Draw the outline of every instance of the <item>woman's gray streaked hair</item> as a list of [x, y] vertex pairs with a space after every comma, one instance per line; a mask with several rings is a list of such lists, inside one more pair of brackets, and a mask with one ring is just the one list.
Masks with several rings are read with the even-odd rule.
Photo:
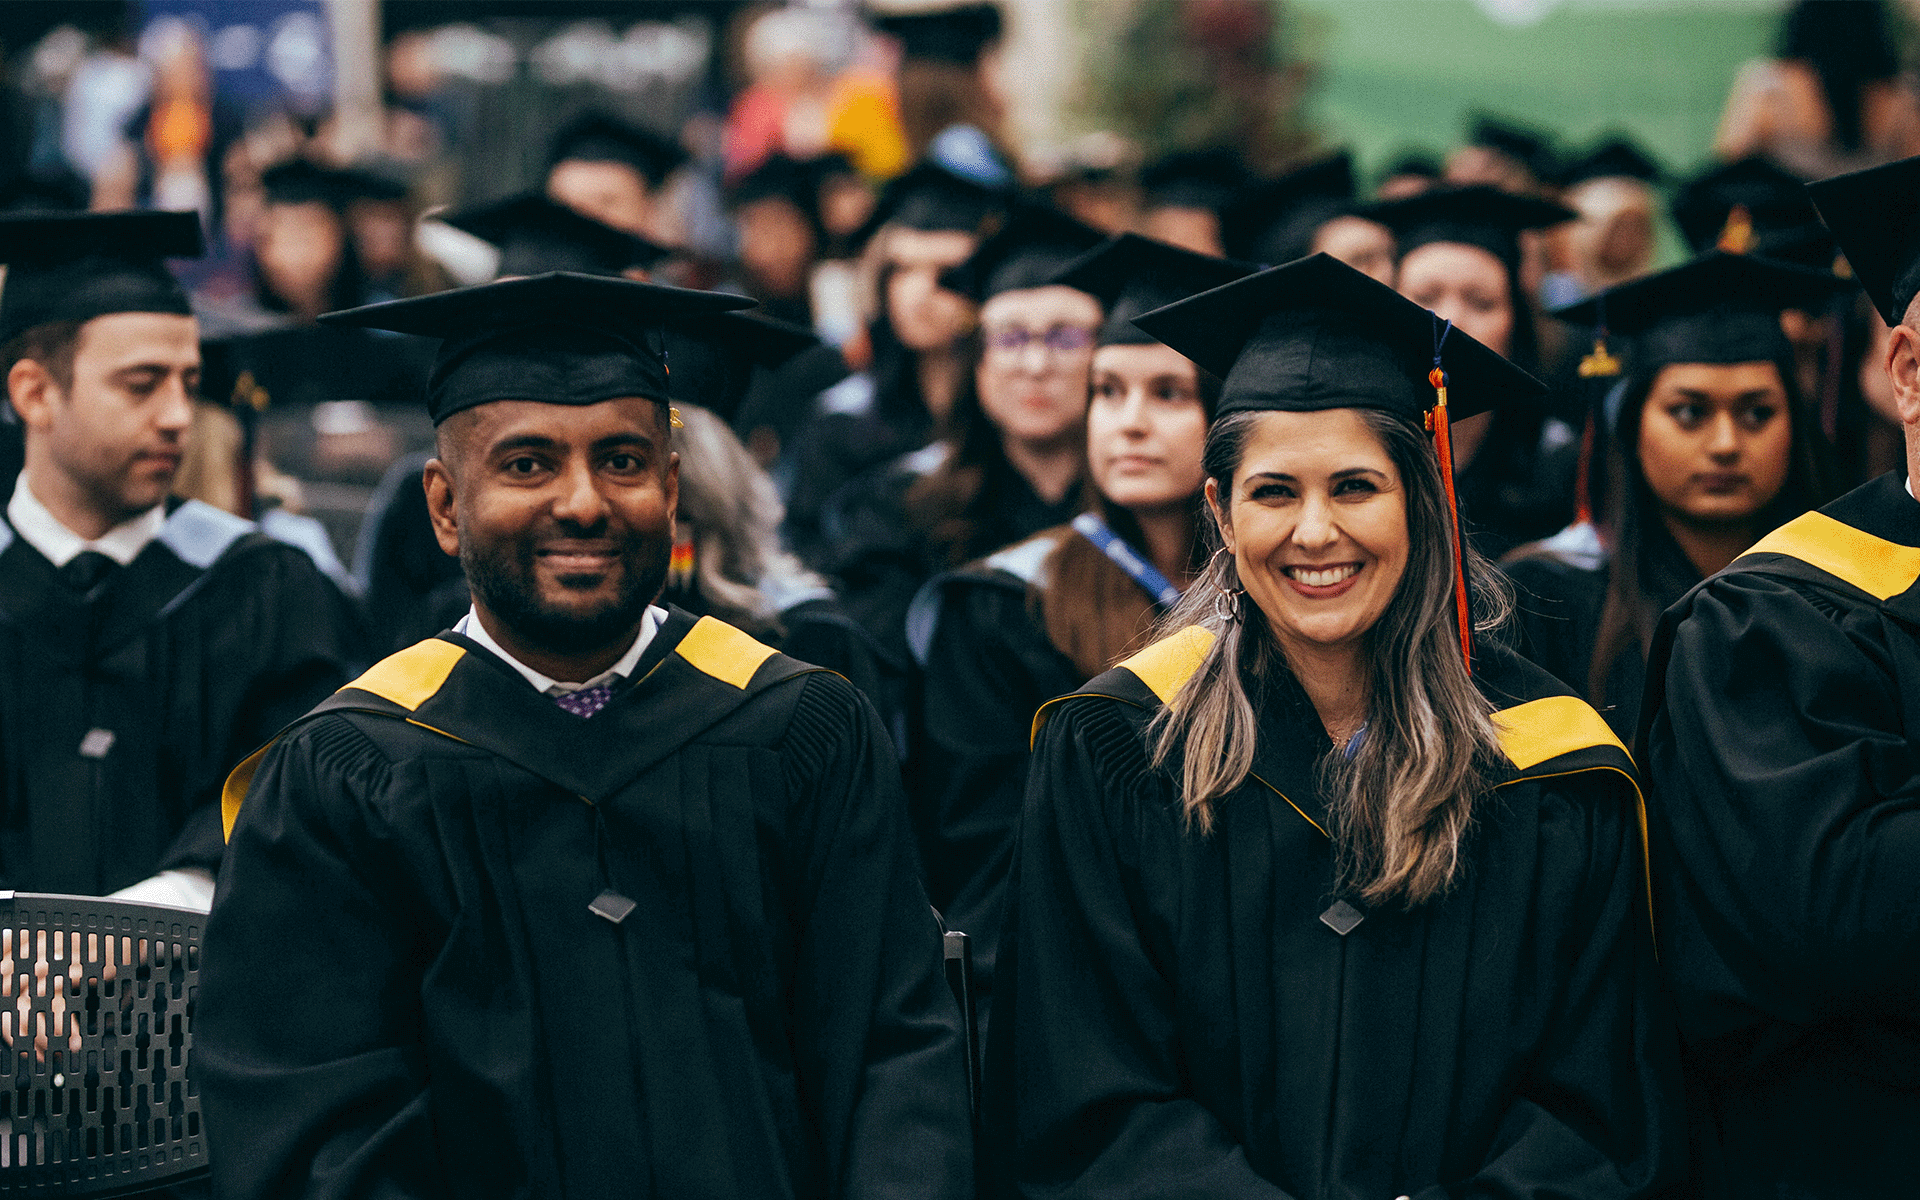
[[679, 522], [695, 541], [694, 587], [713, 615], [755, 633], [783, 634], [779, 613], [804, 599], [832, 595], [824, 579], [810, 570], [782, 546], [780, 530], [785, 513], [773, 481], [721, 419], [705, 408], [684, 404], [677, 407], [684, 427], [674, 432], [674, 444], [680, 455]]
[[[1460, 871], [1462, 844], [1492, 773], [1503, 759], [1489, 704], [1474, 685], [1460, 648], [1453, 602], [1453, 550], [1443, 484], [1432, 448], [1421, 432], [1392, 414], [1359, 409], [1402, 476], [1410, 543], [1405, 572], [1393, 598], [1365, 641], [1370, 693], [1366, 733], [1350, 760], [1335, 752], [1321, 764], [1321, 783], [1331, 817], [1340, 886], [1368, 903], [1416, 906], [1446, 893]], [[1181, 809], [1191, 828], [1210, 833], [1220, 805], [1251, 773], [1259, 722], [1247, 682], [1291, 669], [1256, 605], [1241, 595], [1237, 617], [1221, 613], [1220, 596], [1241, 589], [1232, 555], [1218, 553], [1162, 623], [1162, 635], [1199, 624], [1216, 635], [1201, 665], [1152, 723], [1154, 764], [1179, 763]], [[1204, 466], [1230, 514], [1234, 478], [1259, 413], [1236, 413], [1215, 422], [1206, 444]], [[1466, 555], [1478, 633], [1490, 633], [1509, 617], [1513, 598], [1503, 576], [1471, 548]], [[1222, 543], [1211, 521], [1203, 523], [1211, 548]]]

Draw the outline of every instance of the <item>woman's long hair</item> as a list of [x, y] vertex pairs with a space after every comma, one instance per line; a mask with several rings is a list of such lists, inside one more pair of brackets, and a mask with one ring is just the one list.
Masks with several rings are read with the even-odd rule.
[[681, 456], [679, 516], [694, 536], [694, 571], [690, 589], [700, 609], [755, 634], [782, 636], [780, 599], [827, 592], [826, 582], [783, 548], [778, 532], [785, 515], [774, 483], [723, 421], [705, 408], [683, 404], [677, 409], [685, 426], [673, 435]]
[[[1634, 371], [1624, 379], [1622, 398], [1614, 428], [1605, 441], [1606, 490], [1600, 520], [1616, 550], [1610, 562], [1608, 584], [1597, 627], [1593, 656], [1588, 666], [1587, 695], [1597, 707], [1606, 703], [1607, 682], [1615, 660], [1631, 645], [1647, 656], [1661, 615], [1698, 581], [1698, 573], [1669, 531], [1642, 470], [1636, 447], [1647, 400], [1664, 365]], [[1756, 532], [1762, 535], [1823, 502], [1827, 492], [1824, 440], [1800, 392], [1792, 358], [1773, 359], [1787, 397], [1786, 416], [1790, 423], [1789, 468], [1780, 492], [1755, 515]]]
[[[1370, 692], [1366, 730], [1350, 760], [1336, 750], [1321, 765], [1341, 888], [1371, 905], [1417, 906], [1444, 895], [1458, 876], [1474, 812], [1504, 758], [1491, 718], [1492, 707], [1475, 686], [1461, 651], [1453, 601], [1454, 569], [1450, 520], [1434, 449], [1417, 429], [1388, 413], [1358, 410], [1400, 471], [1407, 506], [1408, 560], [1394, 596], [1364, 641]], [[1263, 616], [1242, 590], [1232, 556], [1218, 552], [1162, 625], [1163, 634], [1198, 624], [1217, 635], [1202, 664], [1152, 723], [1154, 766], [1179, 762], [1181, 808], [1192, 829], [1210, 832], [1220, 806], [1250, 775], [1260, 723], [1250, 694], [1290, 669]], [[1233, 483], [1250, 432], [1262, 415], [1242, 412], [1219, 420], [1209, 434], [1204, 466], [1229, 511]], [[1485, 633], [1505, 622], [1512, 596], [1498, 572], [1470, 548], [1466, 554], [1478, 628]]]
[[[1150, 642], [1158, 621], [1159, 607], [1135, 581], [1083, 536], [1067, 535], [1047, 558], [1043, 583], [1034, 589], [1033, 603], [1050, 642], [1088, 678], [1098, 675]], [[1149, 560], [1145, 538], [1133, 513], [1099, 493], [1089, 477], [1087, 510], [1096, 513], [1142, 560]], [[1197, 576], [1209, 553], [1202, 530], [1211, 524], [1202, 494], [1196, 493], [1191, 502], [1194, 536], [1189, 547], [1188, 573]], [[1209, 417], [1215, 411], [1222, 386], [1217, 378], [1195, 369], [1199, 400]]]

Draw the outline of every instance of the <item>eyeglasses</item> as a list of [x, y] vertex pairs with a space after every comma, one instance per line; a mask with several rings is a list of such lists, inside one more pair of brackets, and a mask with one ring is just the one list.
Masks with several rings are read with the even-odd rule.
[[1030, 345], [1037, 343], [1050, 355], [1064, 355], [1083, 350], [1092, 344], [1094, 330], [1088, 326], [1058, 324], [1041, 331], [1017, 326], [990, 327], [985, 331], [986, 345], [991, 352], [1010, 356], [1022, 352]]

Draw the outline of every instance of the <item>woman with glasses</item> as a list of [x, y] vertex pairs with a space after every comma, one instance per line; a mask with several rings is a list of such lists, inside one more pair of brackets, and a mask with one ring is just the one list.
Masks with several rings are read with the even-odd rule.
[[1014, 836], [1025, 786], [1033, 715], [1046, 700], [1071, 691], [1139, 647], [1194, 573], [1200, 508], [1201, 452], [1218, 387], [1186, 358], [1135, 329], [1133, 316], [1241, 277], [1249, 268], [1132, 235], [1120, 235], [1078, 260], [1056, 277], [1060, 284], [1097, 298], [1106, 314], [1094, 337], [1090, 399], [1083, 398], [1088, 485], [1080, 515], [928, 583], [908, 614], [908, 638], [921, 670], [909, 754], [909, 791], [931, 898], [949, 925], [972, 936], [984, 1013]]
[[1631, 760], [1591, 707], [1481, 635], [1505, 610], [1499, 576], [1455, 534], [1447, 484], [1449, 418], [1536, 396], [1540, 385], [1489, 349], [1354, 269], [1322, 255], [1263, 272], [1138, 318], [1138, 324], [1225, 381], [1202, 459], [1212, 556], [1148, 648], [1042, 711], [996, 970], [983, 1111], [999, 1181], [1015, 1194], [1054, 1197], [1642, 1197], [1676, 1184], [1683, 1141], [1674, 1037], [1656, 985]]
[[905, 661], [904, 617], [913, 595], [928, 578], [1073, 518], [1084, 468], [1084, 419], [1086, 380], [1102, 310], [1091, 295], [1051, 282], [1062, 266], [1104, 240], [1100, 233], [1053, 209], [1024, 204], [964, 262], [940, 276], [941, 285], [979, 304], [979, 328], [944, 437], [845, 487], [822, 519], [823, 537], [848, 549], [834, 565], [851, 612]]

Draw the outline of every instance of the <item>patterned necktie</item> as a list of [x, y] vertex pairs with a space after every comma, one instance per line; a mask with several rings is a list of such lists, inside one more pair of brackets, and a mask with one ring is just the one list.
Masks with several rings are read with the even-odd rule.
[[59, 569], [60, 576], [67, 586], [82, 595], [90, 594], [118, 564], [110, 556], [97, 551], [87, 550], [81, 552]]
[[603, 708], [610, 698], [613, 690], [610, 682], [563, 693], [553, 697], [555, 703], [564, 710], [583, 719], [590, 718]]

